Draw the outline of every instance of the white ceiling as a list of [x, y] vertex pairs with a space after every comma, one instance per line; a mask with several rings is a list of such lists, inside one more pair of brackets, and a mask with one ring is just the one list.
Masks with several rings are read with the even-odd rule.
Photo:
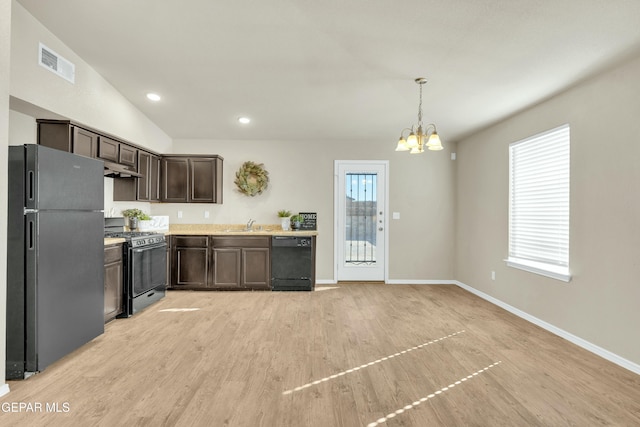
[[[418, 87], [414, 82], [415, 77], [428, 77], [423, 106], [425, 122], [436, 122], [443, 142], [459, 138], [537, 102], [582, 79], [640, 51], [640, 1], [636, 0], [265, 0], [55, 0], [18, 0], [25, 8], [101, 74], [172, 138], [299, 140], [389, 140], [393, 146], [401, 129], [417, 122]], [[149, 90], [162, 94], [162, 102], [152, 104], [144, 97]], [[249, 126], [240, 126], [235, 119], [244, 114], [254, 119]]]

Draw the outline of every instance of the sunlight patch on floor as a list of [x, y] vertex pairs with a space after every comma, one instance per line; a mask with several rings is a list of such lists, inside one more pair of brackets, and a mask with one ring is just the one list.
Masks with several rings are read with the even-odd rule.
[[324, 291], [328, 290], [339, 289], [339, 287], [338, 286], [328, 287], [325, 286], [321, 287], [316, 286], [315, 289], [316, 293], [318, 291]]
[[503, 362], [502, 361], [498, 361], [465, 377], [455, 382], [413, 402], [377, 420], [368, 424], [367, 427], [375, 427], [405, 412], [406, 411], [414, 408], [430, 399], [431, 399], [475, 377], [493, 367]]
[[419, 349], [465, 332], [465, 330], [462, 330], [443, 337], [427, 342], [381, 358], [356, 367], [351, 368], [333, 375], [305, 384], [283, 392], [282, 395], [287, 395], [328, 381], [360, 370], [383, 362]]

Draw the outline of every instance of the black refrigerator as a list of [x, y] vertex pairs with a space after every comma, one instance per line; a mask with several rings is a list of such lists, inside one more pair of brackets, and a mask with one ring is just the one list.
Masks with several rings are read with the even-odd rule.
[[46, 367], [104, 332], [104, 165], [101, 161], [33, 144], [9, 147], [8, 182], [7, 312], [6, 351], [6, 379], [22, 379]]

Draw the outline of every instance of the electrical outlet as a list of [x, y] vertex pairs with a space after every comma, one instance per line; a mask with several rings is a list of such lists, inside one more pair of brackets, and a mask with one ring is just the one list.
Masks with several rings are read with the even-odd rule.
[[495, 281], [496, 277], [495, 271], [491, 271], [491, 279]]
[[183, 213], [182, 211], [178, 211], [177, 213], [177, 217], [180, 218], [182, 218], [182, 213]]
[[209, 211], [204, 211], [204, 217], [205, 219], [209, 218]]

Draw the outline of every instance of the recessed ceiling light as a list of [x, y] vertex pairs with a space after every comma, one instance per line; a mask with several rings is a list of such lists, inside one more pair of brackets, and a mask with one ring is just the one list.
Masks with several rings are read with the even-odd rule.
[[239, 117], [238, 120], [239, 123], [243, 124], [247, 124], [251, 122], [251, 119], [247, 117]]
[[159, 101], [161, 98], [158, 94], [152, 93], [147, 93], [147, 98], [152, 101]]

